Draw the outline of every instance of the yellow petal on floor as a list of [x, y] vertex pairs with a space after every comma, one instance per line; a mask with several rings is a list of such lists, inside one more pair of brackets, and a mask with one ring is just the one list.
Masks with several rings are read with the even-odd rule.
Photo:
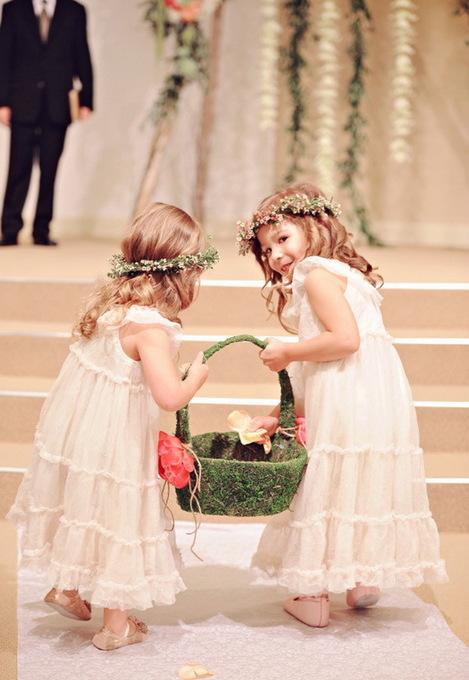
[[179, 668], [178, 677], [181, 680], [196, 680], [199, 678], [206, 678], [214, 675], [209, 669], [208, 669], [198, 663], [186, 663]]

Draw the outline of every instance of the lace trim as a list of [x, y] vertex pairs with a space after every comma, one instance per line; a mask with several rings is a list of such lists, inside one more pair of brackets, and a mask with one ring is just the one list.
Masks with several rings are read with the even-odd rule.
[[325, 521], [323, 520], [338, 519], [340, 522], [353, 524], [358, 523], [362, 523], [370, 525], [384, 525], [396, 522], [412, 522], [431, 519], [432, 515], [430, 511], [417, 512], [409, 514], [389, 513], [381, 517], [377, 517], [362, 515], [347, 515], [334, 510], [330, 510], [319, 513], [307, 520], [290, 522], [288, 526], [292, 528], [299, 529], [307, 528], [313, 525]]
[[354, 563], [346, 567], [331, 567], [313, 570], [303, 570], [296, 568], [280, 568], [279, 573], [286, 575], [294, 575], [305, 578], [314, 578], [318, 576], [322, 576], [326, 573], [331, 576], [338, 575], [343, 577], [352, 572], [358, 572], [361, 574], [368, 574], [370, 578], [384, 572], [391, 572], [397, 575], [406, 574], [418, 575], [422, 571], [430, 569], [444, 569], [445, 565], [443, 559], [437, 562], [429, 561], [423, 561], [416, 564], [399, 567], [394, 562], [390, 563], [371, 566]]
[[147, 389], [145, 384], [135, 385], [128, 377], [122, 376], [117, 376], [107, 369], [101, 366], [96, 365], [87, 358], [85, 358], [84, 354], [79, 346], [79, 343], [75, 343], [70, 346], [70, 350], [76, 357], [79, 363], [87, 369], [97, 374], [106, 376], [111, 381], [117, 384], [126, 384], [132, 392], [141, 392]]
[[[28, 505], [28, 513], [39, 514], [43, 514], [47, 513], [54, 514], [58, 514], [64, 510], [64, 506], [60, 505], [53, 508], [51, 508], [44, 506], [36, 506]], [[13, 506], [12, 510], [15, 508], [20, 509], [18, 506]]]
[[[60, 464], [68, 467], [71, 472], [75, 474], [85, 474], [94, 477], [100, 477], [104, 479], [112, 481], [119, 485], [140, 490], [147, 488], [153, 488], [161, 485], [162, 480], [158, 477], [151, 481], [140, 483], [121, 478], [107, 471], [97, 469], [93, 470], [77, 466], [68, 459], [48, 452], [41, 440], [38, 430], [35, 436], [35, 444], [40, 458], [52, 464]], [[156, 453], [155, 458], [156, 461]]]
[[349, 454], [358, 455], [362, 454], [379, 455], [392, 455], [396, 456], [405, 455], [419, 456], [423, 455], [423, 450], [419, 447], [395, 447], [391, 446], [381, 449], [370, 447], [366, 448], [362, 447], [356, 447], [344, 448], [332, 445], [326, 445], [315, 447], [309, 452], [309, 457], [312, 458], [313, 456], [318, 457], [324, 454], [334, 454], [345, 455]]
[[23, 549], [21, 555], [22, 553], [22, 559], [28, 558], [32, 560], [37, 560], [41, 558], [50, 551], [52, 545], [51, 543], [47, 543], [40, 548], [34, 550], [28, 549]]
[[137, 539], [129, 540], [123, 538], [119, 536], [114, 532], [103, 527], [100, 523], [95, 520], [91, 520], [87, 522], [81, 522], [77, 520], [68, 520], [64, 517], [60, 517], [60, 524], [67, 528], [75, 527], [80, 529], [91, 530], [96, 532], [102, 535], [116, 543], [129, 547], [137, 547], [143, 544], [155, 544], [167, 541], [167, 537], [164, 532], [160, 536], [152, 537], [142, 537]]
[[131, 593], [139, 591], [143, 589], [147, 590], [148, 584], [157, 583], [164, 583], [162, 584], [174, 583], [180, 580], [180, 575], [174, 568], [167, 576], [163, 576], [155, 574], [146, 574], [144, 579], [140, 579], [132, 585], [119, 583], [107, 580], [103, 580], [97, 575], [95, 570], [79, 566], [75, 566], [62, 563], [56, 560], [51, 560], [51, 567], [58, 571], [68, 571], [83, 576], [87, 576], [92, 578], [95, 586], [112, 590], [118, 590], [122, 592]]

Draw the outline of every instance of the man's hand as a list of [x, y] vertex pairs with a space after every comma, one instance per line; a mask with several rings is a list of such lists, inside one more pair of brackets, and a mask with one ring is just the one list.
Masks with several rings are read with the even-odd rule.
[[9, 107], [3, 106], [5, 107], [0, 107], [0, 123], [8, 127], [10, 127], [11, 119], [11, 108]]
[[79, 110], [79, 118], [82, 122], [86, 120], [91, 116], [92, 112], [90, 108], [82, 106]]

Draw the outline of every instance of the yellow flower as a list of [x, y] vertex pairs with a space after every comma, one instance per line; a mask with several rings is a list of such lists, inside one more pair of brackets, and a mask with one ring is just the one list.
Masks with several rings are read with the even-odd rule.
[[253, 431], [249, 430], [252, 420], [251, 416], [246, 411], [242, 410], [240, 411], [234, 411], [228, 415], [228, 424], [231, 430], [239, 433], [241, 443], [244, 445], [254, 443], [261, 443], [264, 447], [264, 451], [266, 455], [271, 452], [271, 440], [264, 427]]

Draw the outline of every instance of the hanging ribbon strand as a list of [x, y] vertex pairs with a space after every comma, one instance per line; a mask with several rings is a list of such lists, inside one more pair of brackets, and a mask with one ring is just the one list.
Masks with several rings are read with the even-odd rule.
[[390, 18], [392, 39], [394, 47], [394, 72], [391, 90], [392, 96], [390, 152], [392, 159], [399, 163], [409, 162], [411, 158], [411, 146], [409, 142], [409, 138], [415, 126], [413, 106], [415, 68], [413, 62], [415, 51], [416, 34], [415, 25], [417, 18], [417, 5], [411, 0], [392, 0], [390, 7], [391, 13]]
[[335, 191], [335, 169], [337, 153], [337, 111], [339, 92], [338, 74], [340, 70], [339, 61], [339, 52], [340, 32], [338, 28], [340, 13], [337, 8], [336, 0], [321, 0], [317, 24], [318, 40], [318, 47], [315, 96], [317, 113], [315, 166], [319, 185], [326, 195], [333, 195]]
[[259, 84], [260, 106], [260, 119], [259, 126], [261, 130], [265, 130], [275, 128], [278, 116], [278, 75], [279, 53], [279, 40], [281, 29], [279, 22], [279, 10], [277, 0], [262, 0], [261, 12], [262, 16], [262, 25], [260, 39], [260, 80]]

